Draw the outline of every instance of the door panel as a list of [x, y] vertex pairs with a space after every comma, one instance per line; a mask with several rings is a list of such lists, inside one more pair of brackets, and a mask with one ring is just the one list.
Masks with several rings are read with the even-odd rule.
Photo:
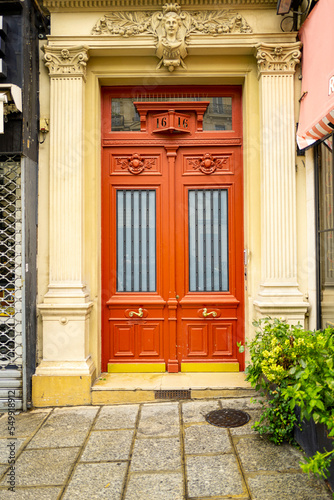
[[[239, 363], [239, 353], [237, 352], [235, 324], [243, 322], [243, 312], [240, 304], [243, 298], [243, 281], [240, 271], [243, 265], [242, 258], [242, 238], [236, 228], [243, 226], [242, 204], [237, 204], [236, 200], [242, 200], [240, 148], [203, 147], [199, 148], [179, 148], [176, 166], [176, 184], [177, 196], [183, 209], [178, 218], [176, 226], [177, 244], [177, 281], [176, 288], [180, 297], [178, 315], [178, 331], [182, 333], [179, 342], [179, 356], [181, 364], [192, 363], [194, 359], [201, 363], [232, 362]], [[228, 158], [222, 166], [228, 165], [224, 173], [221, 167], [223, 158]], [[208, 347], [192, 349], [194, 345]], [[194, 172], [190, 176], [190, 166]]]
[[105, 298], [105, 312], [102, 317], [104, 330], [110, 333], [104, 336], [104, 354], [106, 363], [139, 362], [164, 362], [164, 344], [163, 339], [165, 308], [164, 292], [162, 288], [162, 263], [163, 241], [160, 221], [165, 217], [165, 179], [161, 173], [162, 157], [165, 153], [163, 148], [150, 148], [150, 154], [145, 154], [145, 148], [117, 147], [104, 149], [104, 165], [110, 167], [105, 169], [102, 181], [102, 232], [109, 235], [102, 240], [103, 250], [103, 265], [102, 269]]
[[[218, 132], [208, 133], [203, 131], [194, 105], [187, 102], [187, 130], [157, 129], [156, 123], [160, 105], [163, 117], [182, 116], [182, 102], [173, 103], [173, 110], [164, 110], [165, 103], [140, 103], [142, 130], [138, 132], [119, 134], [114, 144], [108, 134], [103, 148], [102, 199], [103, 365], [103, 370], [122, 371], [121, 365], [156, 366], [158, 372], [165, 367], [170, 371], [195, 371], [196, 367], [211, 366], [213, 370], [233, 371], [243, 368], [243, 356], [237, 352], [237, 341], [243, 341], [243, 187], [241, 143], [238, 138], [225, 144]], [[199, 105], [202, 121], [205, 105], [202, 101]], [[229, 131], [229, 138], [235, 132]]]

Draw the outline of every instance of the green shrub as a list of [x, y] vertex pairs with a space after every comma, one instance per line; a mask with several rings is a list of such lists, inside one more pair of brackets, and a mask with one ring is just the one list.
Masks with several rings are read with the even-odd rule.
[[[256, 333], [254, 339], [247, 343], [250, 352], [251, 362], [246, 369], [246, 378], [256, 390], [262, 390], [262, 394], [266, 393], [270, 401], [264, 406], [260, 420], [252, 426], [262, 434], [266, 434], [271, 441], [280, 444], [284, 441], [293, 443], [293, 428], [297, 421], [294, 411], [295, 406], [299, 406], [301, 410], [301, 420], [313, 418], [315, 422], [324, 424], [328, 429], [330, 437], [334, 435], [334, 329], [330, 328], [320, 331], [304, 331], [300, 325], [290, 325], [286, 322], [278, 319], [265, 318], [253, 323], [256, 328]], [[319, 476], [326, 476], [334, 450], [322, 452], [318, 453], [301, 466], [304, 472], [312, 472]], [[239, 344], [239, 350], [243, 351], [245, 347]]]

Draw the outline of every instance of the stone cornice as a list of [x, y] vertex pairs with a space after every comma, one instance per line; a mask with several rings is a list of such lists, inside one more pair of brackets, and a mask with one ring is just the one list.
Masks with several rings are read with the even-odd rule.
[[295, 72], [296, 65], [300, 62], [301, 54], [300, 50], [302, 45], [299, 41], [291, 44], [259, 44], [256, 48], [256, 58], [257, 58], [259, 77], [263, 74], [291, 74]]
[[83, 77], [85, 80], [86, 74], [86, 65], [89, 57], [88, 54], [88, 47], [84, 46], [65, 47], [52, 47], [44, 45], [43, 48], [45, 54], [44, 57], [45, 66], [48, 68], [50, 77], [61, 77], [65, 76], [78, 77]]
[[[72, 11], [77, 9], [95, 11], [99, 10], [122, 9], [146, 9], [155, 10], [165, 2], [158, 3], [158, 5], [156, 0], [72, 0], [43, 0], [43, 6], [51, 11], [68, 10]], [[233, 4], [230, 0], [220, 0], [218, 3], [217, 0], [183, 0], [181, 3], [182, 8], [198, 8], [203, 7], [220, 8], [225, 5], [229, 7], [256, 8], [276, 8], [277, 4], [277, 0], [233, 0]]]

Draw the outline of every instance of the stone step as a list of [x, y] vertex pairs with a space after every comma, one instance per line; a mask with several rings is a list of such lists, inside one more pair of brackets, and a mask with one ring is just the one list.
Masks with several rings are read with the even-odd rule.
[[228, 397], [232, 398], [248, 396], [255, 396], [256, 392], [246, 380], [243, 372], [232, 373], [102, 373], [95, 383], [92, 388], [92, 405], [121, 403], [150, 402], [163, 399], [166, 400], [200, 399]]

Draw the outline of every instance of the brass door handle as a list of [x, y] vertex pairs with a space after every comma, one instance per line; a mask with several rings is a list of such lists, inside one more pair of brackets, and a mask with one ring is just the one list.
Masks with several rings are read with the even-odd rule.
[[140, 308], [139, 307], [138, 312], [134, 311], [130, 311], [129, 313], [129, 317], [133, 317], [134, 315], [140, 317], [140, 318], [143, 317], [143, 310], [144, 309]]
[[208, 313], [207, 310], [207, 308], [204, 308], [202, 313], [203, 317], [206, 317], [212, 315], [214, 317], [218, 316], [217, 315], [217, 312], [216, 311], [212, 311]]

